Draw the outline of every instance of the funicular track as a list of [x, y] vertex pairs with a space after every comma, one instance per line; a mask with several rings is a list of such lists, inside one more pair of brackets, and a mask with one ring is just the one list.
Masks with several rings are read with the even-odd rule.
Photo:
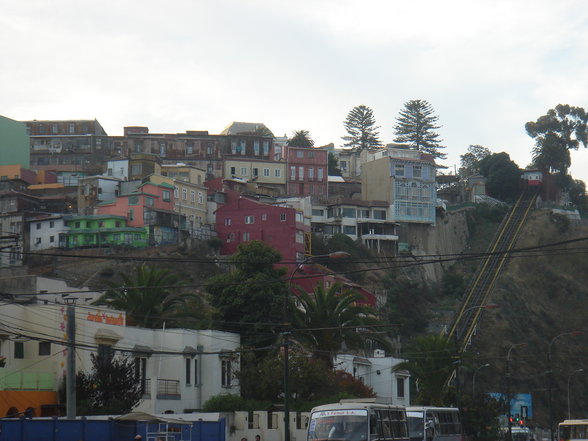
[[469, 344], [476, 330], [483, 309], [490, 299], [492, 288], [500, 274], [509, 256], [509, 252], [514, 248], [517, 237], [536, 199], [537, 194], [527, 191], [521, 195], [502, 221], [484, 258], [478, 267], [465, 293], [463, 302], [448, 332], [448, 336], [456, 342], [458, 351], [463, 353]]

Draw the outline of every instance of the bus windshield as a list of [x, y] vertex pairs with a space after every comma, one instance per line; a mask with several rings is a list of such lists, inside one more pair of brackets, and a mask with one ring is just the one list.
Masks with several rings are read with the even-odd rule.
[[561, 441], [580, 440], [584, 440], [588, 439], [588, 420], [567, 420], [562, 423], [560, 423], [558, 428], [559, 430], [558, 439]]
[[360, 441], [366, 441], [368, 438], [368, 414], [367, 410], [361, 409], [342, 409], [338, 410], [329, 410], [313, 412], [309, 424], [308, 441], [333, 440]]
[[422, 440], [424, 439], [424, 429], [423, 412], [416, 412], [409, 411], [407, 414], [408, 430], [411, 438]]

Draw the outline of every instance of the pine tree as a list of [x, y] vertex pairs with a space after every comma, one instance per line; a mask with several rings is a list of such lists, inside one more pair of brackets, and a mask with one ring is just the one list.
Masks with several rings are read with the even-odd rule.
[[364, 105], [360, 105], [353, 108], [348, 114], [344, 122], [344, 126], [348, 135], [341, 138], [347, 142], [343, 145], [353, 147], [361, 150], [372, 147], [381, 147], [382, 143], [379, 139], [379, 126], [375, 126], [375, 119], [372, 110]]
[[400, 111], [400, 115], [396, 120], [397, 122], [394, 128], [396, 136], [394, 141], [400, 143], [407, 144], [412, 148], [432, 154], [436, 158], [445, 159], [447, 155], [438, 150], [446, 147], [441, 145], [441, 140], [435, 130], [442, 126], [437, 125], [438, 117], [434, 113], [432, 106], [425, 100], [411, 100], [404, 104], [404, 109]]

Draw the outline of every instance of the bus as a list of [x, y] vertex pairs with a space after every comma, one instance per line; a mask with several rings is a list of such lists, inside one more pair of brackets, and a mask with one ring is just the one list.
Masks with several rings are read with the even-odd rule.
[[558, 440], [562, 441], [581, 440], [588, 440], [588, 419], [577, 419], [573, 420], [566, 420], [558, 424]]
[[408, 441], [408, 431], [405, 407], [396, 405], [377, 403], [375, 399], [358, 399], [354, 400], [342, 400], [338, 403], [319, 406], [312, 409], [309, 423], [307, 441], [323, 441], [327, 440], [350, 441]]
[[419, 406], [406, 407], [410, 441], [461, 441], [464, 439], [458, 408]]
[[511, 426], [512, 441], [530, 441], [533, 437], [533, 435], [531, 431], [528, 427], [524, 427], [514, 426], [512, 428]]

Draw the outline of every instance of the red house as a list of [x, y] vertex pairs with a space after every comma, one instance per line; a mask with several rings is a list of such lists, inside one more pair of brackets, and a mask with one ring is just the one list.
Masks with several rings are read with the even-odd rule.
[[291, 196], [321, 196], [326, 198], [328, 195], [328, 154], [327, 150], [304, 147], [296, 147], [288, 146], [286, 154], [287, 162], [287, 174], [286, 178], [287, 190], [287, 194]]
[[216, 229], [218, 236], [223, 242], [220, 254], [229, 255], [235, 253], [239, 244], [253, 240], [259, 240], [264, 242], [281, 253], [283, 261], [294, 262], [298, 256], [303, 256], [305, 252], [305, 242], [310, 234], [310, 225], [305, 224], [302, 213], [293, 208], [282, 205], [267, 204], [244, 196], [234, 190], [224, 189], [225, 203], [216, 210]]

